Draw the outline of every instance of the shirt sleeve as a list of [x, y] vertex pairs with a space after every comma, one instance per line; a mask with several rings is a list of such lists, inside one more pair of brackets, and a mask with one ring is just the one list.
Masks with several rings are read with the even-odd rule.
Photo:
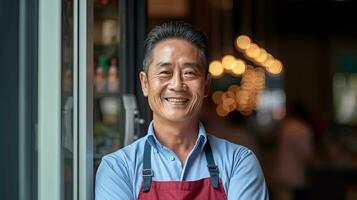
[[129, 173], [128, 168], [124, 160], [118, 159], [118, 160], [110, 157], [106, 157], [102, 159], [102, 161], [98, 169], [96, 177], [95, 194], [95, 199], [98, 200], [133, 200], [134, 198], [133, 194], [133, 190]]
[[269, 200], [268, 190], [265, 181], [264, 176], [259, 163], [255, 155], [249, 150], [247, 148], [242, 157], [242, 152], [236, 154], [234, 160], [233, 169], [231, 178], [229, 182], [228, 191], [228, 200]]

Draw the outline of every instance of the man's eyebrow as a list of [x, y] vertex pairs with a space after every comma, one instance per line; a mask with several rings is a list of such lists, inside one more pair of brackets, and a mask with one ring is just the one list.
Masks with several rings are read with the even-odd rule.
[[[183, 67], [187, 67], [192, 68], [196, 70], [199, 70], [200, 69], [200, 65], [198, 63], [194, 62], [185, 62], [184, 64], [183, 62]], [[162, 67], [169, 67], [174, 65], [170, 62], [163, 62], [161, 61], [157, 63], [157, 66]]]

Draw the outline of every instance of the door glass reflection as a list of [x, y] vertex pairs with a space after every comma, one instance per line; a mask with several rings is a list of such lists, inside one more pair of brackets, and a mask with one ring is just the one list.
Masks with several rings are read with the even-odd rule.
[[62, 195], [63, 199], [68, 200], [73, 200], [73, 186], [74, 182], [73, 173], [74, 169], [73, 164], [73, 150], [74, 146], [73, 137], [73, 66], [74, 64], [73, 59], [74, 49], [73, 42], [74, 36], [73, 32], [74, 28], [73, 5], [73, 0], [62, 0], [62, 44], [61, 48], [62, 50], [61, 54], [62, 58], [61, 69], [61, 74], [62, 78], [61, 85], [61, 151], [62, 159], [61, 157], [62, 181]]
[[120, 28], [119, 23], [119, 0], [109, 0], [105, 1], [101, 0], [95, 0], [94, 3], [93, 41], [94, 57], [94, 106], [93, 111], [94, 109], [94, 134], [93, 138], [94, 148], [94, 174], [96, 174], [96, 170], [99, 165], [102, 156], [111, 152], [121, 147], [123, 135], [120, 132], [120, 101], [119, 80], [121, 75], [120, 70], [120, 66], [118, 66], [119, 54], [119, 32]]

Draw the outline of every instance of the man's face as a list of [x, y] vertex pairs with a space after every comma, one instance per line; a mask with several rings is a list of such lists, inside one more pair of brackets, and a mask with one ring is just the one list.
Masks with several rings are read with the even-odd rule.
[[210, 76], [206, 77], [205, 69], [198, 49], [192, 44], [184, 40], [176, 39], [168, 39], [157, 43], [153, 50], [152, 60], [147, 73], [143, 72], [140, 73], [140, 79], [142, 88], [144, 95], [148, 97], [148, 101], [153, 113], [154, 119], [167, 120], [173, 122], [185, 122], [185, 121], [198, 119], [204, 97], [206, 97], [208, 93], [208, 88], [210, 81]]

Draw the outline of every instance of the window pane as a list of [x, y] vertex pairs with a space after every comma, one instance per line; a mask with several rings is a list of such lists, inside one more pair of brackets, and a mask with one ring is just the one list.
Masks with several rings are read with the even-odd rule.
[[103, 1], [97, 0], [94, 3], [94, 29], [93, 34], [94, 62], [94, 104], [93, 113], [94, 121], [94, 134], [93, 138], [94, 152], [94, 175], [100, 162], [102, 156], [111, 152], [121, 147], [123, 135], [120, 132], [119, 114], [120, 112], [120, 93], [119, 89], [120, 67], [118, 64], [119, 56], [119, 10], [119, 4], [118, 0]]
[[63, 199], [68, 200], [73, 199], [73, 186], [74, 182], [73, 175], [74, 170], [73, 165], [73, 145], [74, 147], [73, 138], [73, 64], [74, 66], [73, 59], [74, 49], [73, 42], [74, 37], [73, 32], [74, 25], [73, 10], [73, 0], [63, 0], [62, 3], [62, 57], [61, 75], [62, 77], [61, 88], [61, 130], [62, 162], [61, 160], [62, 168], [62, 189]]

